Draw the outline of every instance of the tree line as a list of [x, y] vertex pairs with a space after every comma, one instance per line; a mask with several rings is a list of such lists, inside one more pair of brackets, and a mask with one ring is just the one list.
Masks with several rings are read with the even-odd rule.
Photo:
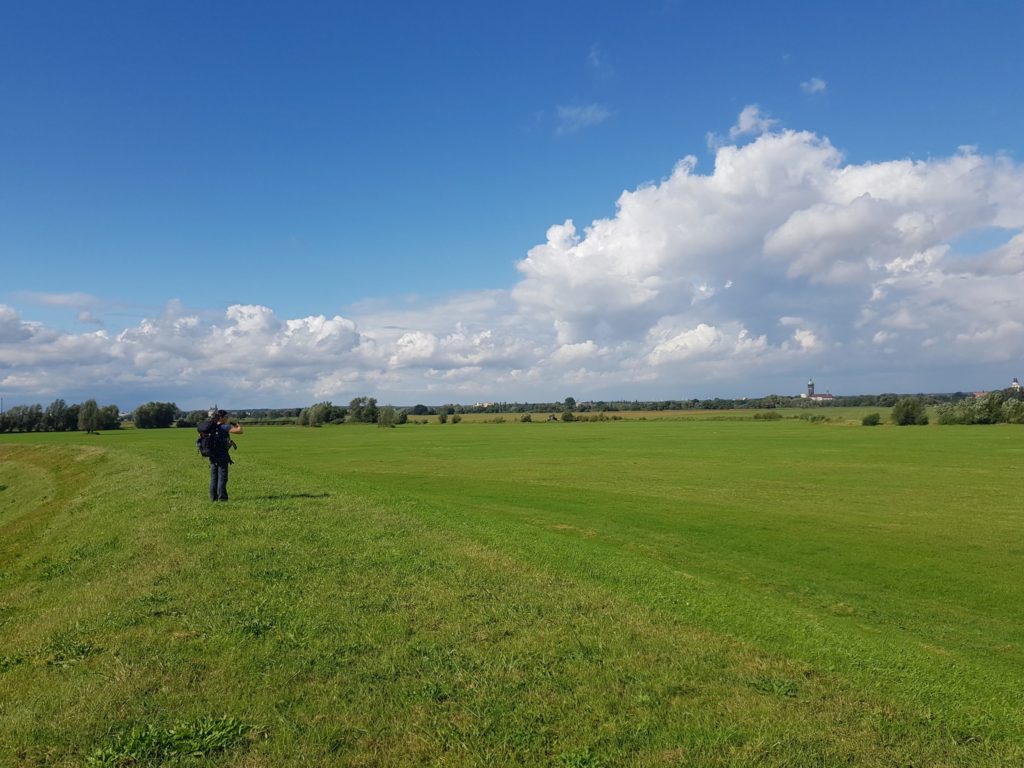
[[89, 433], [101, 430], [120, 429], [120, 412], [116, 405], [99, 406], [96, 400], [90, 399], [80, 404], [68, 404], [62, 399], [57, 399], [45, 408], [40, 404], [13, 407], [0, 415], [0, 432], [51, 432], [84, 431]]
[[408, 411], [390, 406], [378, 406], [376, 398], [361, 396], [352, 399], [347, 407], [334, 405], [331, 401], [324, 401], [302, 409], [298, 416], [298, 424], [302, 426], [319, 426], [325, 424], [360, 423], [390, 427], [407, 422]]
[[[350, 423], [377, 423], [380, 427], [406, 423], [409, 416], [436, 416], [439, 422], [458, 421], [462, 413], [521, 413], [521, 421], [530, 421], [533, 413], [560, 414], [561, 421], [587, 419], [587, 411], [601, 414], [625, 411], [766, 409], [754, 417], [765, 419], [775, 416], [774, 409], [795, 407], [809, 409], [837, 407], [873, 406], [893, 408], [889, 418], [896, 425], [927, 425], [929, 420], [926, 407], [935, 406], [940, 424], [995, 423], [1001, 422], [1024, 423], [1024, 393], [1019, 389], [1006, 389], [979, 398], [964, 392], [933, 394], [901, 395], [894, 392], [875, 395], [837, 396], [830, 401], [812, 401], [807, 398], [774, 395], [753, 399], [672, 400], [664, 401], [591, 401], [579, 403], [570, 396], [561, 401], [538, 403], [519, 403], [499, 402], [469, 406], [457, 404], [430, 406], [418, 404], [410, 408], [378, 407], [376, 399], [363, 397], [353, 399], [348, 408], [325, 401], [302, 409], [297, 422], [304, 426]], [[866, 426], [881, 423], [880, 414], [870, 414], [863, 419]]]
[[727, 398], [651, 400], [602, 400], [580, 401], [568, 396], [563, 401], [537, 402], [513, 402], [505, 401], [475, 405], [449, 404], [433, 406], [418, 404], [407, 410], [410, 416], [438, 415], [443, 412], [449, 415], [477, 413], [556, 413], [571, 411], [578, 413], [599, 412], [612, 413], [624, 411], [667, 411], [800, 408], [857, 407], [894, 407], [899, 400], [914, 396], [926, 405], [957, 402], [974, 397], [968, 392], [930, 394], [909, 394], [889, 393], [836, 396], [826, 401], [813, 401], [805, 397], [772, 394], [757, 398]]
[[[922, 407], [934, 406], [939, 424], [1024, 423], [1024, 392], [1013, 388], [991, 392], [980, 398], [967, 393], [901, 395], [894, 393], [834, 397], [831, 401], [810, 401], [805, 398], [775, 395], [752, 399], [703, 399], [648, 401], [634, 400], [592, 401], [578, 402], [572, 397], [550, 402], [499, 402], [473, 405], [451, 404], [432, 406], [417, 404], [409, 408], [379, 406], [375, 398], [363, 396], [353, 398], [346, 408], [325, 400], [305, 408], [255, 409], [234, 412], [236, 416], [257, 423], [297, 423], [304, 426], [349, 423], [370, 423], [388, 427], [406, 423], [409, 416], [435, 416], [444, 421], [461, 414], [478, 413], [562, 414], [563, 420], [571, 420], [573, 413], [633, 411], [761, 409], [767, 410], [790, 407], [819, 408], [859, 406], [898, 407], [899, 423], [928, 423]], [[13, 407], [0, 415], [0, 432], [92, 431], [120, 429], [122, 418], [117, 405], [99, 406], [93, 398], [80, 404], [69, 404], [58, 398], [45, 408], [40, 404]], [[206, 410], [182, 412], [174, 402], [150, 402], [139, 406], [131, 413], [135, 428], [194, 427], [209, 417]], [[907, 400], [915, 401], [915, 409], [907, 410]]]
[[988, 424], [1005, 423], [1024, 424], [1024, 392], [1013, 388], [990, 392], [980, 397], [974, 397], [955, 403], [942, 404], [936, 407], [937, 420], [941, 424]]
[[[45, 408], [40, 404], [15, 406], [0, 414], [0, 432], [56, 432], [79, 431], [91, 432], [120, 429], [123, 419], [117, 405], [99, 406], [96, 400], [89, 399], [80, 404], [68, 404], [62, 399], [57, 399]], [[139, 406], [130, 414], [136, 428], [157, 428], [170, 427], [181, 413], [174, 403], [150, 402]]]

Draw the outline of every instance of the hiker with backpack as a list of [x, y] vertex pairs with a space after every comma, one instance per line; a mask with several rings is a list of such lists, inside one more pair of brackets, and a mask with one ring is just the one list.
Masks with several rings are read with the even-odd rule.
[[243, 427], [238, 423], [229, 423], [227, 411], [214, 409], [209, 412], [209, 419], [198, 425], [199, 438], [197, 440], [197, 447], [201, 455], [209, 459], [211, 473], [209, 490], [211, 501], [227, 501], [228, 497], [226, 488], [228, 480], [228, 468], [232, 461], [229, 454], [230, 449], [236, 447], [230, 435], [243, 433]]

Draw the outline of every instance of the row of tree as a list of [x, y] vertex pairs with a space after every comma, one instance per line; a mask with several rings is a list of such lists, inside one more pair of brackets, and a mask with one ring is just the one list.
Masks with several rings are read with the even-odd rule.
[[347, 407], [337, 406], [328, 401], [317, 403], [301, 410], [298, 416], [298, 423], [303, 426], [319, 426], [323, 424], [360, 423], [373, 423], [388, 427], [406, 423], [409, 411], [388, 406], [379, 407], [375, 398], [362, 396], [353, 398]]
[[955, 403], [942, 404], [936, 407], [937, 420], [941, 424], [986, 424], [1007, 423], [1024, 424], [1024, 395], [1018, 388], [999, 391], [994, 391], [980, 397], [975, 397]]
[[319, 426], [326, 423], [340, 424], [344, 422], [348, 412], [344, 407], [334, 405], [329, 401], [324, 401], [313, 405], [300, 411], [298, 418], [298, 423], [303, 426]]
[[49, 432], [82, 431], [91, 432], [120, 428], [120, 414], [117, 405], [99, 406], [93, 398], [79, 404], [68, 404], [62, 399], [57, 399], [44, 409], [40, 404], [28, 406], [15, 406], [0, 415], [0, 432]]
[[850, 407], [894, 407], [899, 400], [913, 396], [926, 405], [955, 402], [974, 397], [969, 392], [909, 395], [908, 394], [886, 393], [869, 395], [837, 396], [827, 401], [813, 401], [807, 398], [773, 394], [758, 398], [726, 398], [667, 400], [612, 400], [578, 401], [570, 396], [561, 401], [543, 402], [499, 402], [469, 405], [451, 404], [432, 406], [418, 404], [407, 410], [410, 416], [436, 415], [443, 411], [449, 415], [473, 413], [556, 413], [571, 411], [578, 413], [597, 412], [707, 410]]
[[[374, 397], [354, 397], [347, 408], [326, 401], [301, 409], [257, 409], [236, 413], [239, 417], [267, 423], [292, 423], [294, 419], [304, 426], [348, 423], [375, 423], [385, 427], [406, 423], [408, 416], [436, 416], [444, 423], [448, 417], [466, 413], [561, 413], [563, 420], [571, 420], [573, 413], [635, 411], [690, 410], [725, 410], [737, 408], [752, 408], [866, 406], [894, 407], [893, 422], [903, 424], [927, 423], [924, 406], [934, 406], [940, 424], [1024, 423], [1024, 395], [1019, 388], [992, 392], [980, 398], [964, 393], [903, 396], [892, 393], [838, 397], [827, 403], [811, 402], [804, 398], [774, 395], [754, 399], [736, 400], [716, 398], [711, 400], [623, 401], [591, 401], [580, 403], [570, 396], [559, 402], [537, 403], [493, 403], [472, 405], [447, 404], [438, 406], [416, 405], [408, 409], [380, 406]], [[41, 405], [17, 406], [0, 415], [0, 432], [87, 431], [118, 429], [121, 423], [119, 409], [114, 405], [100, 407], [94, 399], [71, 405], [58, 398], [44, 409]], [[149, 402], [136, 408], [131, 417], [137, 428], [195, 427], [209, 416], [206, 411], [181, 412], [174, 402]]]
[[180, 411], [176, 404], [167, 402], [150, 402], [137, 407], [132, 415], [133, 422], [137, 428], [145, 429], [170, 427], [179, 417]]
[[[40, 404], [13, 407], [0, 415], [0, 432], [48, 432], [83, 431], [90, 432], [119, 429], [121, 425], [121, 413], [116, 405], [99, 406], [93, 398], [79, 404], [68, 404], [62, 399], [57, 399], [44, 409]], [[131, 414], [136, 428], [159, 428], [171, 426], [180, 415], [178, 407], [173, 403], [150, 402], [140, 406]]]
[[[282, 425], [296, 423], [303, 409], [297, 408], [258, 408], [233, 411], [231, 411], [232, 416], [249, 424]], [[187, 412], [179, 412], [175, 421], [175, 427], [194, 427], [208, 418], [208, 410], [195, 410]]]
[[439, 422], [457, 421], [462, 413], [521, 413], [525, 419], [534, 413], [560, 413], [563, 421], [574, 421], [574, 413], [631, 411], [698, 410], [767, 409], [768, 413], [758, 414], [764, 419], [774, 408], [793, 407], [877, 406], [894, 408], [889, 418], [897, 425], [928, 424], [927, 406], [936, 406], [940, 423], [994, 423], [998, 420], [1024, 424], [1024, 403], [1018, 390], [1007, 390], [979, 399], [965, 393], [937, 394], [912, 396], [890, 393], [835, 398], [827, 402], [810, 401], [806, 398], [772, 395], [757, 399], [735, 400], [716, 398], [712, 400], [630, 401], [594, 401], [579, 403], [570, 396], [560, 402], [540, 403], [492, 403], [469, 406], [454, 404], [431, 406], [418, 404], [407, 409], [397, 409], [390, 406], [378, 407], [376, 398], [362, 397], [354, 398], [347, 409], [327, 401], [318, 403], [301, 410], [297, 422], [304, 426], [349, 423], [377, 423], [383, 427], [406, 423], [409, 416], [436, 416]]

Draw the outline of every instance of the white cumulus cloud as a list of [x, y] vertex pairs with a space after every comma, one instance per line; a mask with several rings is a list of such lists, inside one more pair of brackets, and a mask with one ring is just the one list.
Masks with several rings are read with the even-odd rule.
[[[347, 314], [282, 317], [269, 306], [239, 303], [213, 313], [170, 302], [166, 310], [126, 328], [72, 334], [25, 319], [24, 308], [0, 305], [0, 382], [8, 394], [38, 400], [93, 388], [159, 399], [300, 405], [321, 398], [343, 401], [362, 393], [401, 403], [565, 397], [729, 395], [795, 391], [818, 368], [844, 372], [832, 391], [857, 391], [885, 380], [888, 391], [999, 386], [1024, 356], [1024, 167], [1007, 157], [981, 154], [971, 147], [955, 148], [948, 156], [849, 163], [829, 139], [811, 132], [784, 129], [754, 106], [743, 109], [732, 135], [745, 141], [718, 147], [711, 167], [702, 173], [694, 156], [684, 156], [664, 178], [621, 193], [613, 215], [583, 224], [568, 220], [553, 224], [519, 262], [516, 284], [452, 296], [437, 302], [366, 301]], [[1006, 233], [1001, 245], [979, 253], [958, 250], [963, 237], [995, 230]]]
[[741, 112], [735, 125], [730, 128], [729, 133], [730, 138], [734, 139], [745, 135], [760, 134], [768, 131], [778, 124], [777, 120], [762, 114], [758, 105], [748, 105]]

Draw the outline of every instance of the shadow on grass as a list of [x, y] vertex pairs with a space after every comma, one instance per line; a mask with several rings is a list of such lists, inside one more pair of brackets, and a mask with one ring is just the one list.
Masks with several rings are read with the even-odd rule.
[[297, 499], [315, 499], [328, 498], [331, 494], [325, 492], [320, 493], [289, 493], [271, 494], [247, 497], [252, 500], [274, 500]]

